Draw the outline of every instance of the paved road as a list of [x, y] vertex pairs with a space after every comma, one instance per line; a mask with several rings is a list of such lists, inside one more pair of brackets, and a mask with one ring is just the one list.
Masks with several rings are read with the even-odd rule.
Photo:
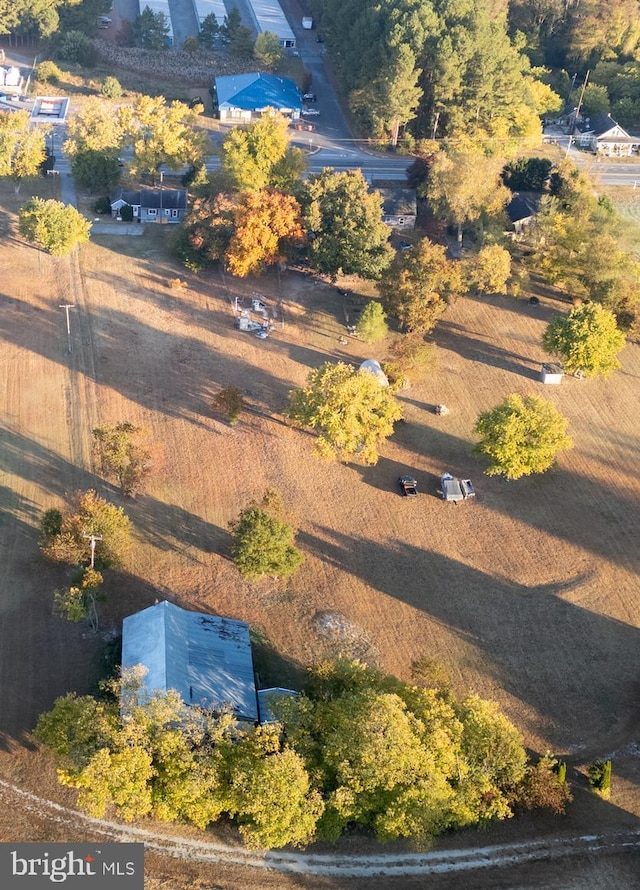
[[624, 160], [596, 156], [590, 152], [578, 149], [572, 144], [567, 153], [569, 137], [565, 135], [554, 136], [554, 141], [564, 150], [566, 155], [581, 169], [585, 170], [594, 180], [603, 185], [630, 187], [634, 189], [640, 189], [640, 157], [636, 155]]

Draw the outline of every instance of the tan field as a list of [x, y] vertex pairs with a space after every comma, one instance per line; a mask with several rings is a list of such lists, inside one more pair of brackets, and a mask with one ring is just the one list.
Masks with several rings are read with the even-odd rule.
[[[68, 690], [87, 691], [100, 671], [100, 652], [125, 615], [165, 597], [184, 606], [249, 620], [261, 641], [256, 662], [261, 681], [283, 685], [300, 683], [306, 665], [339, 652], [350, 652], [408, 680], [414, 660], [427, 656], [445, 668], [458, 694], [471, 690], [499, 702], [534, 752], [552, 750], [580, 769], [593, 758], [614, 755], [614, 783], [611, 804], [574, 803], [600, 826], [639, 816], [640, 562], [640, 346], [629, 343], [622, 354], [623, 369], [604, 382], [566, 378], [560, 387], [540, 384], [541, 332], [552, 315], [568, 307], [546, 293], [537, 307], [508, 297], [458, 300], [433, 332], [438, 367], [400, 395], [405, 417], [374, 468], [320, 462], [313, 454], [313, 438], [283, 423], [287, 391], [303, 383], [309, 370], [328, 360], [384, 359], [388, 348], [338, 342], [345, 330], [340, 293], [330, 284], [292, 271], [246, 282], [225, 279], [216, 271], [193, 277], [167, 258], [167, 227], [148, 227], [141, 238], [98, 237], [73, 258], [53, 259], [16, 239], [13, 218], [5, 211], [0, 299], [2, 335], [1, 516], [0, 728], [5, 737], [2, 774], [28, 787], [58, 793], [39, 757], [30, 751], [29, 735], [38, 715]], [[52, 615], [52, 594], [69, 576], [39, 559], [36, 534], [42, 510], [62, 504], [66, 493], [91, 487], [126, 508], [135, 526], [135, 545], [125, 571], [107, 578], [99, 635]], [[471, 454], [475, 417], [511, 392], [544, 395], [568, 417], [574, 447], [545, 475], [510, 483], [483, 475], [484, 463]], [[279, 489], [299, 525], [298, 541], [307, 561], [290, 581], [245, 582], [229, 560], [228, 522], [268, 485]], [[91, 454], [91, 428], [122, 419], [145, 427], [162, 454], [145, 494], [126, 502], [96, 473]], [[256, 291], [283, 310], [284, 325], [264, 341], [234, 328], [233, 301]], [[212, 397], [221, 385], [242, 387], [249, 407], [232, 429], [212, 410]], [[444, 470], [473, 479], [478, 497], [457, 505], [442, 502], [437, 493], [439, 476]], [[20, 818], [2, 828], [2, 839], [44, 840], [48, 830]], [[402, 499], [395, 480], [407, 471], [420, 483], [417, 500]], [[215, 887], [272, 886], [263, 876], [242, 884], [229, 877]], [[67, 352], [64, 304], [70, 304], [72, 354]], [[177, 876], [164, 884], [160, 866], [153, 887], [180, 886]], [[446, 417], [433, 413], [438, 402], [452, 409]], [[549, 820], [541, 827], [555, 832], [559, 823]]]

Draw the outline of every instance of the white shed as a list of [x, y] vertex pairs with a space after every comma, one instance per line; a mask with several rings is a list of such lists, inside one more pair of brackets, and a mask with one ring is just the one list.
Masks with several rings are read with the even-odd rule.
[[556, 364], [543, 364], [541, 370], [540, 378], [543, 383], [558, 385], [562, 383], [563, 372], [561, 366]]

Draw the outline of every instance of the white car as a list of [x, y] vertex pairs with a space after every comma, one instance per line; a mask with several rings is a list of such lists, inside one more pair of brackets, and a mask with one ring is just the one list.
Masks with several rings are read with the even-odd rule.
[[257, 331], [255, 335], [257, 337], [261, 339], [265, 339], [269, 337], [269, 333], [266, 329], [262, 329], [258, 331]]
[[304, 116], [319, 116], [321, 112], [317, 109], [304, 107], [300, 113]]

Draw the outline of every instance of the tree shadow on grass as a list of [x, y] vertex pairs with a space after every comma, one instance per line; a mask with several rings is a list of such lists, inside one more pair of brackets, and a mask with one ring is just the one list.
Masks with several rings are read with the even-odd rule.
[[319, 526], [316, 534], [300, 532], [299, 543], [318, 558], [365, 581], [372, 588], [397, 599], [425, 614], [482, 656], [483, 670], [511, 695], [528, 704], [538, 714], [544, 733], [557, 747], [602, 734], [626, 723], [629, 709], [637, 707], [637, 666], [640, 662], [640, 629], [592, 612], [563, 598], [589, 580], [582, 574], [567, 582], [527, 587], [506, 578], [488, 574], [450, 557], [396, 540], [382, 547], [379, 542], [342, 534]]
[[447, 350], [457, 353], [468, 361], [491, 365], [502, 370], [533, 380], [539, 380], [540, 372], [540, 362], [533, 359], [529, 356], [507, 351], [501, 347], [497, 347], [487, 340], [479, 336], [474, 338], [466, 327], [442, 319], [438, 327], [437, 343], [440, 350]]

